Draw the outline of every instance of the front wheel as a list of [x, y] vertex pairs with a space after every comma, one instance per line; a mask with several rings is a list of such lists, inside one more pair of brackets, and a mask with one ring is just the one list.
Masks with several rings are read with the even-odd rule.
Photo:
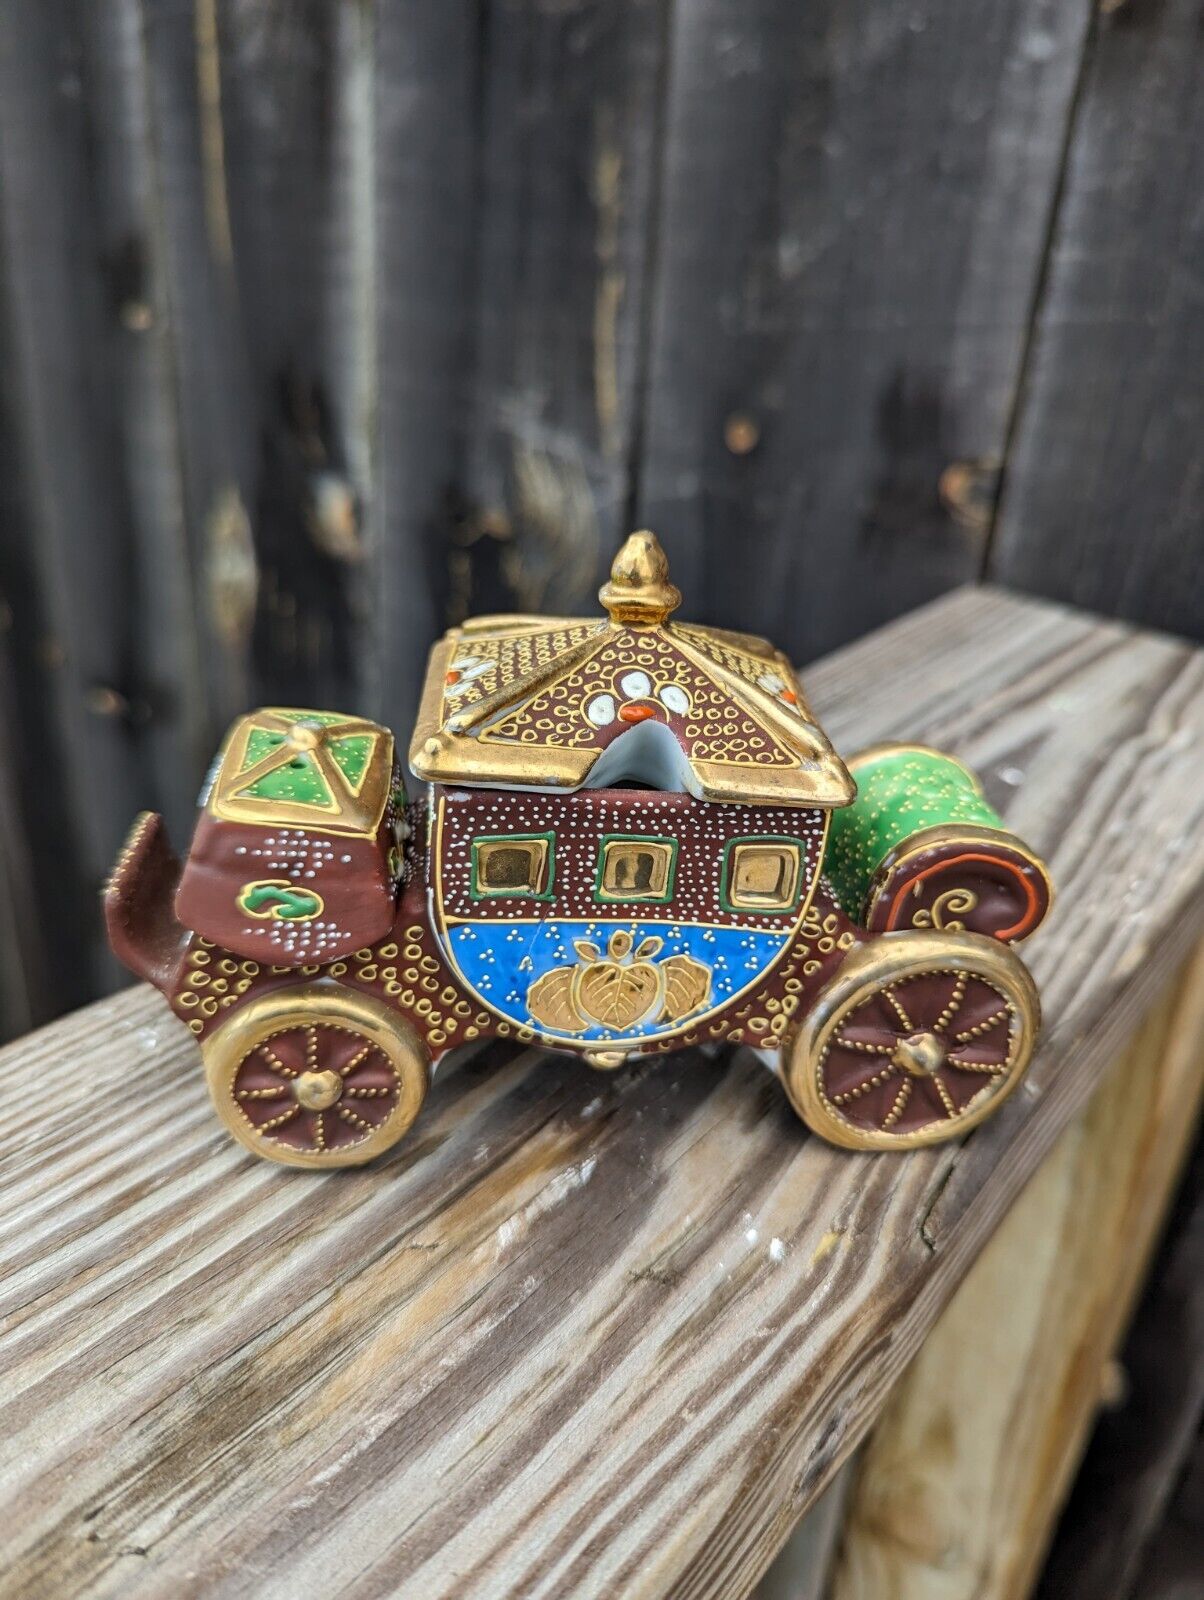
[[796, 1109], [811, 1129], [836, 1145], [860, 1149], [902, 1149], [957, 1138], [992, 1114], [1018, 1083], [1028, 1065], [1039, 1029], [1040, 1011], [1035, 984], [1018, 955], [997, 940], [968, 933], [910, 932], [884, 935], [854, 950], [820, 994], [798, 1030], [785, 1065], [786, 1088]]
[[250, 1001], [202, 1046], [209, 1090], [222, 1123], [239, 1142], [260, 1157], [295, 1166], [324, 1169], [363, 1164], [399, 1141], [417, 1115], [429, 1083], [429, 1064], [412, 1031], [397, 1013], [372, 997], [332, 982], [283, 987]]

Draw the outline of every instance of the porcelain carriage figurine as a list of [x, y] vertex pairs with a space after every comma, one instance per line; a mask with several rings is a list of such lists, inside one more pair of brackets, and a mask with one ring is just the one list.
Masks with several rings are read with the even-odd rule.
[[879, 747], [844, 766], [812, 716], [788, 661], [760, 639], [671, 621], [679, 600], [657, 540], [643, 532], [627, 540], [601, 593], [605, 619], [480, 618], [454, 630], [434, 648], [409, 763], [419, 789], [408, 799], [389, 730], [361, 719], [305, 710], [258, 710], [233, 725], [206, 786], [190, 855], [181, 870], [156, 815], [139, 818], [105, 893], [114, 951], [160, 990], [200, 1042], [209, 1089], [226, 1128], [252, 1152], [318, 1169], [365, 1162], [400, 1139], [419, 1111], [434, 1065], [455, 1046], [498, 1035], [578, 1053], [595, 1068], [720, 1040], [751, 1045], [780, 1077], [801, 1118], [829, 1141], [854, 1148], [901, 1149], [963, 1134], [997, 1107], [1028, 1066], [1040, 1015], [1032, 979], [1009, 945], [1036, 927], [1051, 901], [1043, 864], [1001, 826], [972, 775], [955, 760], [920, 746]]

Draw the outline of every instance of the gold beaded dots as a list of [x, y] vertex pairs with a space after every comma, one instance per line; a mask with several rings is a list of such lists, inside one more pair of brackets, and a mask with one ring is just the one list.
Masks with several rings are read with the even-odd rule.
[[656, 696], [668, 686], [681, 691], [689, 706], [681, 736], [693, 760], [717, 764], [793, 767], [796, 759], [724, 691], [673, 647], [670, 635], [619, 628], [608, 645], [595, 653], [582, 668], [570, 672], [489, 728], [482, 736], [485, 742], [522, 743], [547, 747], [591, 747], [599, 742], [599, 730], [588, 718], [585, 708], [602, 695], [621, 697], [620, 679], [633, 672], [646, 673]]
[[416, 920], [376, 947], [366, 947], [328, 965], [280, 966], [241, 960], [197, 935], [191, 942], [171, 1004], [195, 1035], [203, 1036], [252, 991], [288, 977], [313, 977], [322, 974], [376, 994], [397, 1007], [425, 1038], [433, 1055], [489, 1032], [515, 1032], [467, 998], [439, 957], [430, 932]]
[[683, 1045], [713, 1038], [773, 1050], [781, 1047], [811, 989], [822, 980], [838, 952], [841, 956], [855, 945], [857, 939], [838, 912], [823, 903], [814, 903], [807, 909], [801, 928], [782, 963], [774, 969], [764, 985], [742, 1005], [726, 1011], [705, 1030], [655, 1043], [656, 1051], [679, 1050]]
[[[209, 1024], [232, 1007], [248, 993], [262, 970], [258, 962], [240, 959], [220, 949], [204, 938], [195, 936], [189, 948], [184, 964], [179, 987], [171, 997], [171, 1004], [194, 1034], [201, 1035]], [[269, 968], [271, 972], [282, 973], [294, 970], [287, 968]], [[316, 973], [319, 968], [301, 969]]]
[[603, 621], [589, 620], [539, 632], [498, 635], [472, 634], [462, 637], [450, 664], [444, 689], [443, 720], [511, 682], [522, 679], [605, 627]]

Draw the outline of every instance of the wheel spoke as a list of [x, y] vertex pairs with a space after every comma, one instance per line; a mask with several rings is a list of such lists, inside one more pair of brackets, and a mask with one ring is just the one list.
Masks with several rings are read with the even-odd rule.
[[257, 1048], [271, 1070], [287, 1078], [294, 1078], [298, 1075], [295, 1070], [287, 1066], [272, 1050], [266, 1042], [257, 1045]]
[[841, 1033], [833, 1035], [833, 1043], [854, 1051], [874, 1055], [892, 1055], [895, 1048], [894, 1044], [884, 1043], [880, 1044], [867, 1041], [852, 1039]]
[[987, 1018], [972, 1027], [955, 1034], [955, 1042], [959, 1044], [967, 1043], [987, 1032], [1009, 1015], [1009, 1006], [1005, 1003], [1000, 1009]]
[[969, 1072], [997, 1076], [1007, 1072], [1007, 1062], [991, 1062], [967, 1060], [960, 1059], [955, 1056], [948, 1056], [946, 1064], [950, 1067]]
[[905, 1031], [910, 1034], [916, 1031], [915, 1026], [893, 988], [889, 986], [884, 986], [881, 992], [897, 1015]]
[[357, 1115], [344, 1105], [340, 1104], [336, 1108], [340, 1118], [365, 1132], [373, 1132], [376, 1125]]
[[834, 1105], [842, 1105], [859, 1098], [888, 1080], [897, 1069], [891, 1065], [851, 1088], [830, 1096]]
[[948, 1002], [933, 1025], [933, 1031], [938, 1034], [942, 1033], [956, 1014], [964, 999], [967, 983], [966, 974], [959, 974], [956, 980], [953, 992]]
[[237, 1091], [237, 1098], [241, 1100], [261, 1100], [277, 1098], [287, 1093], [286, 1088], [284, 1084], [265, 1088], [241, 1089]]
[[284, 1124], [299, 1114], [300, 1108], [298, 1104], [294, 1104], [281, 1114], [261, 1124], [256, 1125], [256, 1131], [260, 1133], [266, 1133]]
[[935, 1087], [947, 1114], [951, 1118], [957, 1117], [959, 1113], [956, 1104], [938, 1074], [934, 1074], [927, 1080]]
[[883, 1129], [889, 1129], [896, 1123], [906, 1106], [910, 1098], [912, 1090], [912, 1081], [911, 1077], [905, 1077], [901, 1085], [895, 1100], [890, 1110], [882, 1124]]
[[338, 1069], [341, 1076], [345, 1078], [353, 1071], [364, 1062], [367, 1057], [371, 1054], [375, 1047], [370, 1040], [345, 1065]]

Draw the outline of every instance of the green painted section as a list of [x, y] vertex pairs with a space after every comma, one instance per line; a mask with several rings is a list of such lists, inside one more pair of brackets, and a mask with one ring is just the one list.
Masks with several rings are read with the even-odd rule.
[[358, 788], [368, 765], [374, 742], [373, 735], [350, 735], [334, 739], [329, 748], [333, 759], [343, 772], [353, 790]]
[[875, 873], [887, 854], [916, 833], [934, 827], [959, 824], [1003, 828], [1001, 819], [980, 794], [966, 770], [953, 759], [934, 752], [907, 748], [887, 752], [854, 769], [858, 793], [853, 805], [833, 811], [823, 868], [844, 911], [858, 918], [864, 909]]
[[245, 886], [238, 899], [239, 908], [254, 914], [272, 913], [279, 919], [305, 921], [317, 916], [324, 907], [320, 897], [310, 891], [280, 884], [259, 882]]
[[[299, 752], [291, 761], [268, 773], [242, 792], [248, 797], [310, 805], [327, 810], [334, 809], [335, 799], [316, 765], [307, 753]], [[344, 774], [354, 791], [361, 783], [372, 755], [374, 736], [370, 734], [356, 734], [333, 739], [327, 747], [333, 760]], [[286, 735], [279, 731], [255, 728], [249, 735], [242, 770], [247, 770], [286, 741]], [[302, 721], [328, 724], [345, 719], [335, 714], [308, 714]]]
[[[333, 810], [335, 803], [327, 784], [307, 753], [299, 752], [292, 760], [267, 773], [240, 793], [248, 797], [276, 801], [285, 801]], [[248, 739], [244, 770], [249, 768], [284, 742], [286, 736], [279, 732], [253, 728]]]

